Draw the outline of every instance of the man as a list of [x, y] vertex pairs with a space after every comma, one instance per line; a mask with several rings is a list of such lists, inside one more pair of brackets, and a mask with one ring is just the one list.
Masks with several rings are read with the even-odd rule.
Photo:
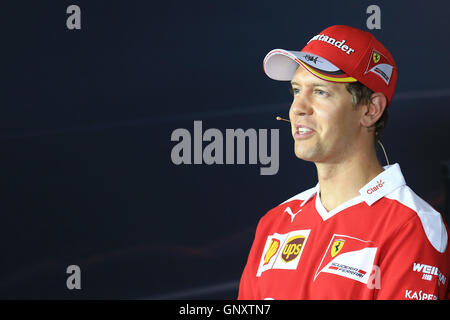
[[398, 163], [381, 167], [376, 155], [376, 143], [387, 119], [387, 108], [392, 100], [397, 79], [397, 68], [389, 51], [368, 32], [346, 26], [331, 26], [312, 38], [301, 52], [277, 49], [269, 52], [264, 60], [264, 69], [269, 78], [292, 82], [293, 101], [289, 113], [296, 157], [314, 162], [317, 168], [318, 182], [316, 186], [295, 196], [269, 211], [259, 222], [253, 244], [240, 282], [239, 299], [448, 299], [449, 256], [447, 227], [440, 214], [417, 195], [406, 184]]

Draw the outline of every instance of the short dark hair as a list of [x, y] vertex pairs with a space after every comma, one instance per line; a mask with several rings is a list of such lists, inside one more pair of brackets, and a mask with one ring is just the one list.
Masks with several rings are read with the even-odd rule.
[[[352, 95], [352, 104], [355, 109], [360, 105], [367, 104], [370, 100], [370, 98], [373, 93], [373, 91], [360, 82], [355, 82], [351, 83], [347, 83], [346, 86], [347, 91]], [[374, 139], [375, 137], [375, 143], [380, 139], [383, 131], [387, 124], [388, 120], [388, 112], [386, 107], [382, 115], [374, 125], [375, 134]]]

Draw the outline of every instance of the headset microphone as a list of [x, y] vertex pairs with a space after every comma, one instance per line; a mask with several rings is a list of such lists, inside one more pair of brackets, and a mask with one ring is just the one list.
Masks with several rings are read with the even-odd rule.
[[377, 142], [381, 147], [385, 157], [387, 165], [391, 165], [390, 164], [387, 154], [383, 145], [379, 139], [377, 139]]
[[278, 116], [277, 115], [276, 120], [282, 120], [290, 123], [290, 121], [286, 119], [282, 118]]

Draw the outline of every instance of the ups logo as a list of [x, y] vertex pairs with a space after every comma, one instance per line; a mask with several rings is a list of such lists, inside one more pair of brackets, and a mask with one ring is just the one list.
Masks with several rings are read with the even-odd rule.
[[289, 238], [284, 247], [283, 251], [281, 255], [282, 260], [287, 263], [295, 259], [300, 253], [302, 249], [305, 238], [304, 236], [294, 236], [290, 238]]

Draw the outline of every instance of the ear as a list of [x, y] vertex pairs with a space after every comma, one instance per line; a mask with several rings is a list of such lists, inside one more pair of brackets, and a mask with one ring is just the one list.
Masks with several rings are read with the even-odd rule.
[[371, 96], [369, 101], [364, 109], [364, 113], [361, 118], [361, 123], [364, 127], [368, 128], [374, 125], [382, 115], [387, 105], [387, 100], [384, 94], [380, 92], [374, 92]]

